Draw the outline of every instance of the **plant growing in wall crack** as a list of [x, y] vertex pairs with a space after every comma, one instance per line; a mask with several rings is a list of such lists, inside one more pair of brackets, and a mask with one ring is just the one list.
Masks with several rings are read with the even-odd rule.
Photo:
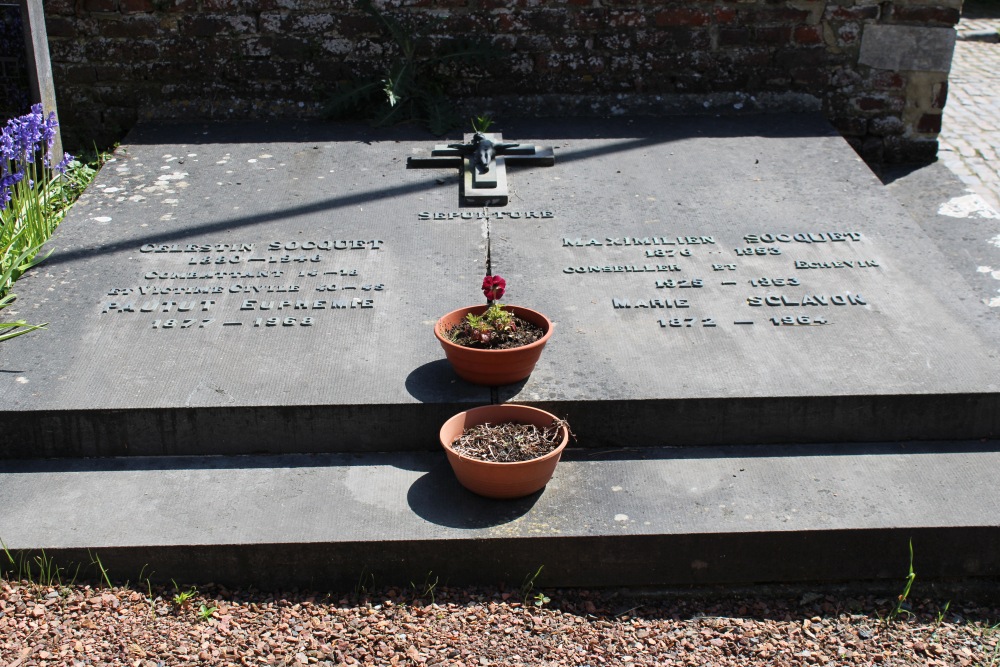
[[432, 39], [377, 9], [370, 0], [358, 0], [356, 6], [374, 18], [394, 44], [394, 58], [381, 75], [375, 78], [358, 78], [341, 84], [328, 101], [325, 110], [328, 117], [342, 119], [367, 119], [378, 127], [414, 120], [424, 123], [433, 134], [441, 135], [458, 125], [459, 119], [448, 96], [455, 83], [460, 80], [465, 68], [484, 65], [497, 57], [497, 51], [487, 43], [471, 39], [448, 37]]

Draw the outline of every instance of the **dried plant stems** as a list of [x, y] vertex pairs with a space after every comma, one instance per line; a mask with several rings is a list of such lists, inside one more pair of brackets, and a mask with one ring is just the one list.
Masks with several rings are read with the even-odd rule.
[[452, 446], [455, 451], [465, 456], [483, 461], [504, 463], [526, 461], [544, 456], [557, 448], [563, 440], [563, 428], [569, 428], [565, 420], [557, 420], [543, 428], [535, 425], [509, 422], [494, 424], [488, 423], [471, 427], [453, 441]]

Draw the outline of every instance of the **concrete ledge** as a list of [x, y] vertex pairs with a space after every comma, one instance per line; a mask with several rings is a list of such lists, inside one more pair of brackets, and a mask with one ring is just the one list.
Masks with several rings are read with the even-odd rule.
[[[395, 405], [297, 406], [115, 410], [18, 411], [0, 412], [0, 431], [6, 435], [0, 446], [0, 459], [172, 456], [234, 456], [437, 450], [437, 431], [448, 418], [470, 407], [490, 402], [481, 388], [480, 401]], [[570, 420], [582, 446], [590, 448], [646, 446], [709, 446], [725, 444], [856, 442], [886, 442], [908, 440], [970, 440], [1000, 437], [1000, 395], [994, 393], [891, 396], [824, 396], [694, 399], [527, 402], [518, 400], [517, 389], [499, 389], [500, 402], [525, 402]]]
[[655, 585], [895, 579], [905, 575], [911, 538], [921, 579], [1000, 575], [1000, 499], [992, 473], [1000, 462], [1000, 442], [991, 442], [837, 446], [761, 446], [753, 448], [656, 448], [628, 452], [571, 450], [545, 491], [513, 503], [483, 500], [459, 487], [440, 453], [412, 453], [254, 457], [150, 458], [7, 462], [0, 474], [0, 536], [12, 552], [43, 550], [63, 566], [91, 562], [89, 553], [97, 554], [113, 578], [135, 580], [143, 566], [158, 580], [207, 581], [265, 587], [350, 587], [369, 575], [378, 583], [423, 581], [430, 571], [444, 583], [518, 582], [544, 564], [546, 586]]

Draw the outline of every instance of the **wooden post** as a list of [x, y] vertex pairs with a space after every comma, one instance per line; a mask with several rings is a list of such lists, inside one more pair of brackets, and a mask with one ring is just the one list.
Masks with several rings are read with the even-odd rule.
[[[32, 104], [41, 103], [46, 115], [50, 112], [56, 112], [58, 117], [54, 85], [53, 81], [42, 0], [19, 0], [24, 30], [30, 95]], [[51, 150], [54, 162], [61, 161], [63, 154], [61, 133], [57, 127], [54, 143]]]

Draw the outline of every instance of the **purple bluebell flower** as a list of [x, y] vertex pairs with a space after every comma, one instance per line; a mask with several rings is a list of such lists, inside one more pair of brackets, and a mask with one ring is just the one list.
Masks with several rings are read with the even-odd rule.
[[[26, 173], [34, 173], [34, 168], [27, 168], [35, 163], [38, 153], [43, 153], [42, 163], [46, 169], [54, 169], [60, 173], [64, 172], [72, 158], [68, 153], [64, 154], [62, 161], [53, 167], [52, 162], [51, 148], [55, 138], [58, 125], [54, 112], [44, 117], [42, 104], [36, 104], [31, 107], [31, 113], [10, 120], [0, 133], [0, 210], [4, 209], [11, 199], [11, 188], [26, 178]], [[35, 188], [35, 182], [29, 178], [27, 184], [29, 188]]]

